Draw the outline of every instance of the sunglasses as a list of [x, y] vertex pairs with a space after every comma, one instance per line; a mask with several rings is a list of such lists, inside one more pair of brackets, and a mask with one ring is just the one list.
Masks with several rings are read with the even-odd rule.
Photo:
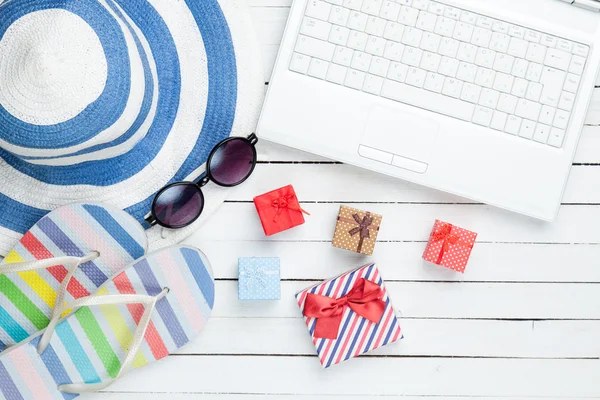
[[198, 219], [204, 208], [204, 196], [201, 188], [211, 181], [220, 186], [227, 187], [237, 186], [247, 180], [254, 170], [257, 160], [256, 144], [258, 140], [255, 134], [251, 134], [248, 138], [234, 137], [226, 139], [218, 143], [210, 153], [206, 165], [206, 175], [197, 182], [175, 182], [164, 187], [156, 195], [152, 204], [151, 215], [145, 220], [151, 225], [158, 225], [172, 229], [182, 228], [191, 224]]

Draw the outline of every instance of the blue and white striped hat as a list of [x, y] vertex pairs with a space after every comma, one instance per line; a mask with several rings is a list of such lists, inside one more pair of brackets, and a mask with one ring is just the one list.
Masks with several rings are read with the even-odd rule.
[[[170, 182], [198, 177], [203, 171], [208, 154], [215, 144], [229, 136], [247, 136], [255, 127], [264, 91], [263, 72], [259, 56], [260, 52], [244, 0], [0, 0], [0, 255], [5, 255], [19, 237], [48, 211], [67, 203], [86, 201], [105, 202], [125, 209], [141, 222], [149, 212], [154, 193]], [[168, 244], [180, 240], [196, 228], [224, 199], [227, 190], [210, 185], [206, 189], [206, 204], [203, 217], [188, 229], [166, 232], [150, 232], [150, 238]]]

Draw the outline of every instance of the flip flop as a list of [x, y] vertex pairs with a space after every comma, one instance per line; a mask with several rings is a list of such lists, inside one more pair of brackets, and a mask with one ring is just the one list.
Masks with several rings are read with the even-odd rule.
[[0, 265], [0, 333], [0, 351], [17, 343], [45, 328], [62, 307], [64, 301], [71, 302], [75, 299], [86, 296], [97, 291], [98, 287], [117, 274], [133, 261], [143, 256], [147, 247], [147, 239], [143, 227], [124, 211], [109, 205], [86, 203], [63, 206], [51, 212], [38, 221], [22, 238]]
[[151, 254], [135, 262], [121, 273], [101, 287], [95, 295], [76, 300], [70, 307], [81, 307], [65, 319], [52, 321], [45, 332], [40, 332], [22, 343], [7, 350], [0, 355], [0, 392], [7, 400], [72, 399], [81, 393], [100, 390], [115, 382], [129, 369], [138, 368], [165, 357], [185, 345], [203, 329], [212, 309], [214, 301], [214, 282], [211, 269], [206, 258], [199, 250], [189, 247], [170, 247]]

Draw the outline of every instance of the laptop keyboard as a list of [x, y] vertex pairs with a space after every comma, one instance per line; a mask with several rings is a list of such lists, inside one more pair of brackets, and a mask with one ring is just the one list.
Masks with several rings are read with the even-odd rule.
[[476, 124], [509, 134], [558, 148], [562, 145], [589, 51], [588, 46], [479, 14], [427, 0], [310, 0], [307, 5], [289, 69], [295, 72]]

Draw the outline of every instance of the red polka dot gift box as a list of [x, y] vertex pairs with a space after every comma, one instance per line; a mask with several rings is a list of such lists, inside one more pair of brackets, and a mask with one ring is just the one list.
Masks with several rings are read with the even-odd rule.
[[301, 208], [292, 184], [255, 197], [253, 200], [261, 222], [265, 235], [269, 236], [294, 227], [300, 225], [304, 224], [305, 220], [303, 214], [311, 215]]
[[443, 221], [436, 220], [430, 236], [429, 241], [423, 255], [423, 259], [430, 262], [459, 272], [464, 273], [473, 247], [476, 241], [477, 233], [464, 229]]

